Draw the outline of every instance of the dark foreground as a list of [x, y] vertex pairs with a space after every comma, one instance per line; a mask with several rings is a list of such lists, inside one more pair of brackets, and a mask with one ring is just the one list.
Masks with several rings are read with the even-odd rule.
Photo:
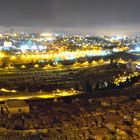
[[91, 94], [87, 93], [83, 95], [74, 97], [70, 97], [59, 99], [56, 103], [52, 100], [37, 100], [27, 101], [30, 107], [30, 113], [28, 114], [13, 115], [1, 113], [0, 118], [0, 140], [95, 140], [139, 140], [140, 138], [140, 87], [134, 88], [115, 90], [103, 91], [95, 93], [96, 94], [91, 93]]

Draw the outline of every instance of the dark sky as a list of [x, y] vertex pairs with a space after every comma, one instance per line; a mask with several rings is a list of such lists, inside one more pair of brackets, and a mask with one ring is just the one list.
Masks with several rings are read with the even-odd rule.
[[73, 33], [75, 32], [87, 34], [112, 34], [135, 35], [140, 35], [140, 0], [0, 0], [0, 29], [5, 30], [8, 28], [12, 27], [15, 29], [32, 31], [36, 30], [39, 31], [43, 30], [44, 31], [54, 31], [61, 32], [63, 31]]

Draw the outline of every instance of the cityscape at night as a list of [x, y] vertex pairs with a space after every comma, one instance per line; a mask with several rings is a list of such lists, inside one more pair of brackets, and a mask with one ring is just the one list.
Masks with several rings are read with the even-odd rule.
[[140, 140], [140, 29], [139, 0], [47, 0], [0, 0], [0, 140]]

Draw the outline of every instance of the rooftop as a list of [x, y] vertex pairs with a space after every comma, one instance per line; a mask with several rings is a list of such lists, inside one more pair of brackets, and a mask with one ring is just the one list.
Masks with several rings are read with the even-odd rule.
[[5, 103], [7, 106], [12, 108], [17, 107], [24, 107], [29, 105], [24, 101], [20, 101], [14, 100], [16, 101], [6, 101]]

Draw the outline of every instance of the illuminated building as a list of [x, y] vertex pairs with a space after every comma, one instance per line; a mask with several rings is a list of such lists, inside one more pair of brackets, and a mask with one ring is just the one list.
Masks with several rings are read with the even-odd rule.
[[19, 101], [21, 100], [17, 101], [7, 101], [5, 102], [5, 106], [6, 106], [10, 114], [24, 113], [29, 113], [29, 109], [30, 111], [29, 106], [25, 101]]
[[4, 50], [10, 50], [11, 47], [12, 49], [12, 42], [10, 41], [4, 41]]

